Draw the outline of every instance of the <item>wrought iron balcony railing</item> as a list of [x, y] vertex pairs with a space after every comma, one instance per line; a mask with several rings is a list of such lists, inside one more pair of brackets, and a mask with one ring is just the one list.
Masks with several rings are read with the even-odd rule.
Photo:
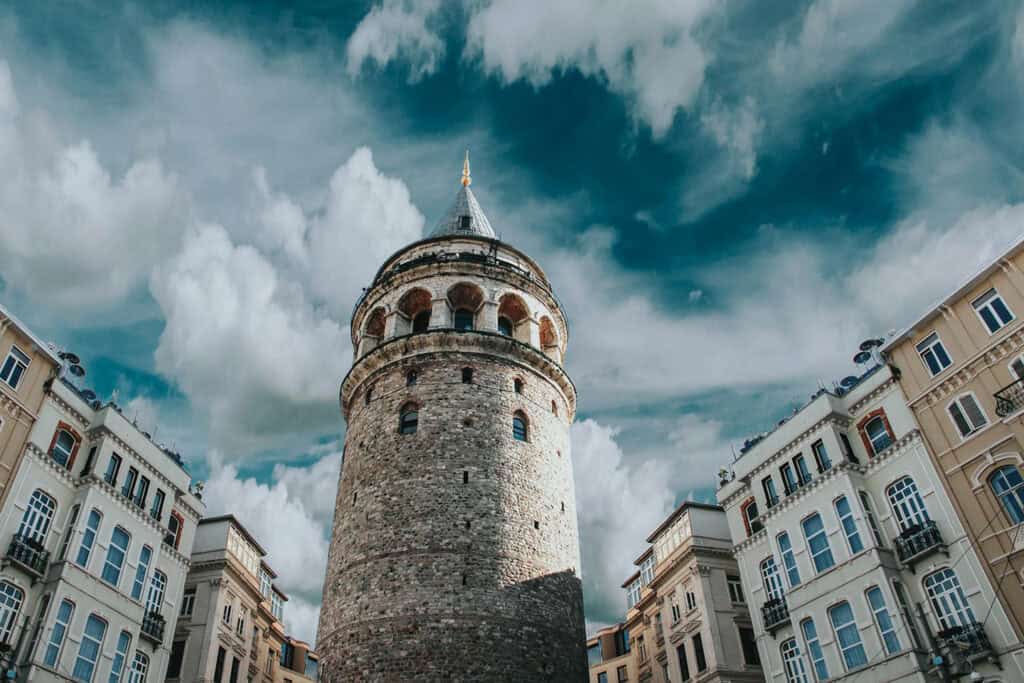
[[165, 626], [165, 619], [160, 613], [153, 611], [149, 611], [144, 616], [142, 621], [140, 635], [147, 638], [156, 644], [160, 644], [163, 642]]
[[996, 403], [996, 413], [1001, 417], [1005, 417], [1014, 413], [1024, 408], [1024, 379], [1020, 379], [1004, 387], [995, 393], [994, 396]]
[[992, 652], [992, 647], [981, 623], [973, 622], [967, 625], [957, 626], [938, 632], [937, 638], [940, 648], [957, 653], [969, 659], [987, 655]]
[[39, 542], [32, 538], [19, 533], [14, 535], [6, 553], [6, 559], [24, 569], [37, 579], [41, 579], [45, 575], [49, 562], [49, 552], [45, 550]]
[[913, 565], [917, 562], [935, 552], [945, 552], [946, 548], [941, 535], [934, 521], [930, 520], [922, 524], [913, 526], [905, 530], [896, 538], [894, 543], [899, 560], [913, 570]]
[[784, 598], [776, 598], [768, 601], [762, 605], [762, 616], [765, 629], [772, 633], [789, 621], [789, 612], [788, 607]]

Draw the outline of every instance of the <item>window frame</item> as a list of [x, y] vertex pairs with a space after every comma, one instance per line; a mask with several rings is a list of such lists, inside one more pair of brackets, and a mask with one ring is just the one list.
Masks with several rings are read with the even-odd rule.
[[[130, 595], [133, 600], [141, 601], [143, 591], [146, 585], [149, 572], [149, 566], [152, 561], [153, 555], [153, 548], [145, 543], [140, 549], [137, 563], [136, 570]], [[145, 554], [145, 560], [142, 559]]]
[[782, 642], [779, 646], [781, 660], [786, 683], [809, 683], [805, 663], [796, 637], [790, 637]]
[[818, 439], [811, 444], [811, 451], [816, 463], [819, 474], [829, 471], [832, 465], [823, 439]]
[[[922, 341], [916, 343], [915, 348], [921, 361], [925, 368], [929, 373], [930, 377], [936, 377], [954, 364], [952, 357], [942, 341], [937, 331], [932, 330]], [[934, 369], [928, 360], [929, 356], [935, 361], [935, 367], [939, 369]], [[943, 363], [943, 356], [945, 360]]]
[[[990, 491], [995, 495], [1007, 517], [1014, 526], [1024, 523], [1024, 476], [1016, 464], [1008, 464], [996, 468], [986, 479]], [[1010, 484], [1006, 475], [1006, 471], [1014, 471], [1019, 481], [1015, 484]], [[996, 489], [996, 481], [1000, 476], [1007, 487], [1003, 492]]]
[[[108, 542], [106, 558], [100, 573], [101, 580], [118, 589], [124, 568], [126, 557], [131, 544], [131, 535], [122, 525], [115, 525], [111, 531], [110, 538]], [[114, 540], [119, 530], [125, 539], [123, 547], [115, 544]], [[119, 561], [117, 557], [115, 553], [119, 554]], [[110, 573], [108, 577], [108, 571], [111, 567]]]
[[[99, 663], [103, 657], [103, 646], [109, 625], [107, 621], [94, 612], [89, 614], [87, 618], [79, 640], [79, 649], [72, 670], [71, 678], [82, 683], [91, 683]], [[88, 633], [89, 626], [94, 622], [100, 624], [101, 630], [98, 639]], [[86, 654], [86, 640], [95, 645], [95, 657], [90, 660]], [[84, 668], [88, 665], [88, 675], [84, 676], [85, 672], [79, 673], [80, 667]]]
[[[874, 415], [863, 423], [863, 433], [870, 447], [870, 453], [875, 456], [879, 455], [895, 443], [895, 440], [884, 415]], [[870, 425], [877, 423], [881, 426], [882, 431], [874, 436], [871, 435]], [[884, 438], [885, 442], [880, 446], [878, 442]]]
[[[825, 527], [824, 520], [820, 513], [815, 512], [801, 519], [801, 528], [803, 533], [808, 554], [815, 569], [815, 574], [820, 574], [830, 569], [836, 565], [834, 554], [832, 553], [827, 531]], [[812, 534], [808, 534], [807, 525], [809, 521], [816, 518], [820, 523], [822, 528]], [[814, 551], [812, 538], [816, 539], [820, 536], [824, 541], [824, 547], [818, 551]], [[827, 556], [828, 560], [828, 565], [823, 567], [819, 566], [818, 558]]]
[[817, 681], [824, 681], [829, 678], [828, 667], [813, 618], [808, 617], [800, 621], [800, 630], [803, 637], [808, 656], [810, 663], [810, 668]]
[[878, 546], [886, 549], [885, 538], [878, 520], [873, 511], [873, 503], [868, 492], [862, 489], [858, 489], [858, 498], [868, 523], [873, 538]]
[[110, 673], [108, 683], [118, 683], [122, 680], [129, 651], [131, 647], [132, 636], [128, 631], [122, 630], [119, 635], [114, 655], [112, 659]]
[[[1016, 319], [1014, 314], [1007, 304], [1005, 300], [995, 287], [993, 287], [972, 301], [971, 305], [983, 326], [990, 336], [995, 334], [1006, 327]], [[1007, 320], [1003, 320], [1001, 314], [990, 304], [994, 300], [998, 300], [1009, 317]], [[983, 310], [988, 312], [992, 317], [993, 321], [1000, 323], [993, 329], [983, 315]]]
[[[801, 582], [798, 566], [796, 562], [795, 555], [791, 540], [787, 531], [782, 531], [776, 537], [776, 541], [779, 547], [780, 554], [787, 581], [792, 589], [799, 586]], [[785, 540], [785, 546], [782, 544]]]
[[[912, 476], [904, 475], [889, 484], [885, 487], [886, 496], [901, 532], [917, 527], [923, 526], [931, 520], [924, 497]], [[894, 499], [894, 490], [901, 485], [900, 491], [896, 494], [900, 496], [899, 500]], [[913, 509], [918, 502], [920, 509]], [[903, 484], [909, 482], [908, 486]]]
[[[860, 533], [852, 507], [846, 494], [837, 497], [833, 501], [833, 507], [842, 530], [846, 539], [847, 545], [851, 555], [855, 555], [863, 551], [866, 546], [861, 538]], [[842, 503], [847, 508], [845, 513], [841, 511], [840, 506]]]
[[[921, 583], [932, 607], [933, 613], [942, 630], [973, 624], [976, 620], [973, 609], [953, 568], [948, 566], [941, 568], [922, 577]], [[949, 585], [941, 590], [933, 590], [929, 585], [930, 579], [941, 575], [945, 575], [942, 581], [950, 581]], [[936, 598], [950, 596], [954, 599], [952, 605], [947, 605], [945, 599], [940, 603]], [[961, 603], [958, 607], [955, 603], [958, 599]]]
[[57, 500], [42, 488], [36, 488], [30, 495], [20, 522], [17, 533], [21, 537], [27, 541], [31, 540], [42, 548], [46, 541], [53, 520], [57, 511]]
[[[103, 515], [97, 508], [91, 508], [86, 521], [86, 525], [75, 561], [76, 564], [87, 570], [89, 565], [99, 532], [102, 527]], [[95, 516], [96, 522], [93, 526], [93, 520]], [[85, 556], [83, 560], [83, 552]]]
[[[865, 591], [865, 597], [873, 618], [878, 634], [887, 654], [891, 655], [896, 654], [902, 650], [897, 631], [896, 624], [886, 603], [884, 594], [878, 584], [870, 587]], [[884, 622], [888, 622], [887, 628]]]
[[16, 628], [20, 611], [25, 601], [25, 590], [7, 578], [0, 580], [0, 642], [8, 643]]
[[[19, 348], [16, 344], [12, 344], [6, 357], [2, 365], [0, 365], [0, 380], [9, 386], [12, 390], [16, 391], [21, 379], [25, 374], [31, 364], [31, 357]], [[8, 371], [8, 364], [13, 358], [13, 362]], [[10, 378], [14, 376], [13, 384]]]
[[[946, 411], [962, 441], [967, 439], [983, 430], [990, 422], [976, 394], [971, 390], [958, 395], [949, 401], [946, 406]], [[970, 412], [965, 408], [964, 400], [968, 398], [972, 401], [982, 421], [979, 425], [975, 423], [974, 419], [970, 417]], [[957, 420], [957, 414], [964, 423], [969, 429], [965, 432]], [[958, 413], [954, 414], [954, 407]]]
[[[63, 598], [55, 611], [54, 624], [51, 630], [43, 656], [43, 665], [53, 668], [57, 667], [63, 653], [63, 648], [67, 638], [67, 631], [74, 617], [76, 606], [75, 602], [67, 598]], [[63, 622], [61, 616], [64, 605], [68, 605], [68, 613]], [[55, 650], [51, 656], [51, 648]]]
[[[827, 610], [828, 618], [833, 631], [834, 639], [846, 672], [864, 667], [868, 661], [852, 604], [847, 599], [831, 605]], [[839, 632], [851, 629], [856, 638], [856, 642], [848, 646], [844, 646]], [[838, 625], [835, 615], [843, 606], [849, 610], [850, 619]], [[855, 661], [851, 663], [851, 657], [847, 654], [852, 653], [856, 654], [859, 649], [861, 662]]]
[[522, 442], [529, 442], [529, 421], [524, 411], [520, 410], [516, 410], [513, 414], [512, 419], [512, 432], [514, 440]]
[[402, 435], [412, 435], [417, 433], [418, 429], [418, 420], [419, 406], [413, 402], [407, 402], [400, 408], [399, 415], [399, 420], [398, 433]]
[[785, 597], [785, 591], [782, 579], [779, 575], [778, 564], [772, 554], [762, 559], [759, 565], [759, 572], [767, 600], [765, 602], [780, 601]]

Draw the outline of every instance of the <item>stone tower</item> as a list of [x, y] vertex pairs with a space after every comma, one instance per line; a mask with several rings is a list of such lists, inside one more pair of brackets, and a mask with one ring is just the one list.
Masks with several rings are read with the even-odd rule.
[[327, 683], [362, 681], [542, 681], [583, 683], [587, 672], [577, 525], [568, 429], [575, 416], [576, 390], [562, 366], [568, 332], [566, 319], [541, 268], [524, 253], [499, 241], [471, 191], [467, 159], [454, 205], [429, 236], [398, 251], [383, 264], [355, 308], [351, 322], [354, 364], [342, 383], [340, 400], [347, 430], [317, 642]]

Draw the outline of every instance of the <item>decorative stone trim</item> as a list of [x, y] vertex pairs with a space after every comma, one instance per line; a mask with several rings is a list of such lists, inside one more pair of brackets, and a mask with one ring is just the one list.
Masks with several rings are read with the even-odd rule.
[[888, 379], [880, 385], [852, 405], [849, 409], [850, 414], [856, 414], [866, 406], [875, 401], [888, 392], [896, 384], [896, 380], [894, 376], [890, 375]]
[[[86, 434], [90, 441], [105, 437], [109, 437], [117, 445], [118, 449], [131, 455], [142, 464], [147, 471], [166, 486], [176, 492], [182, 490], [157, 468], [149, 462], [148, 458], [143, 456], [134, 449], [123, 439], [106, 425], [99, 425], [89, 430]], [[161, 451], [161, 456], [166, 457], [171, 462], [169, 457], [154, 442], [153, 446]]]
[[914, 409], [921, 403], [931, 406], [944, 403], [947, 398], [972, 381], [984, 370], [1008, 358], [1015, 353], [1019, 353], [1024, 345], [1024, 324], [1018, 323], [1018, 329], [992, 342], [990, 346], [977, 353], [946, 378], [921, 392], [906, 402]]
[[750, 483], [758, 474], [771, 467], [777, 462], [803, 447], [804, 443], [812, 438], [826, 425], [833, 425], [841, 429], [846, 429], [852, 421], [850, 417], [837, 412], [833, 411], [827, 415], [780, 448], [752, 469], [741, 479]]

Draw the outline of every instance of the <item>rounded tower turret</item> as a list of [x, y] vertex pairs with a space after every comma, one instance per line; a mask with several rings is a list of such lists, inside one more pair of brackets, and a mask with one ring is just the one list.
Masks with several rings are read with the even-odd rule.
[[351, 322], [354, 363], [341, 385], [341, 405], [347, 428], [317, 643], [327, 683], [358, 681], [585, 681], [587, 674], [577, 523], [569, 440], [576, 404], [575, 388], [562, 366], [568, 335], [567, 320], [541, 268], [524, 253], [499, 241], [471, 190], [467, 155], [461, 187], [452, 208], [428, 237], [389, 257], [355, 307]]

